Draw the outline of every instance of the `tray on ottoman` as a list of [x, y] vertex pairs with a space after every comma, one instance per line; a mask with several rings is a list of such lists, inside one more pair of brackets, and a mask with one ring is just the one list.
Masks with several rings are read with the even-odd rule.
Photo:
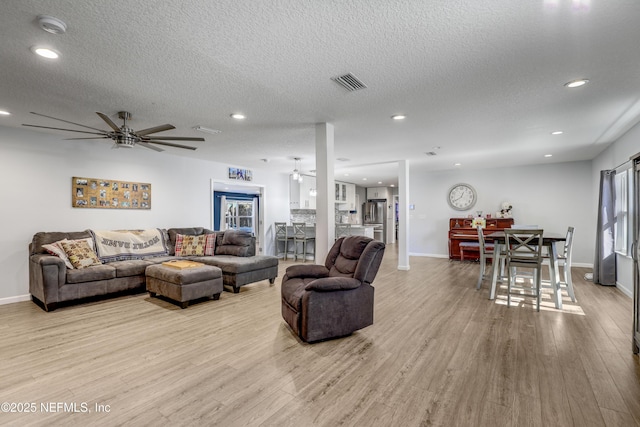
[[197, 267], [183, 268], [177, 268], [160, 264], [156, 264], [147, 267], [145, 271], [146, 281], [146, 288], [152, 298], [157, 294], [159, 294], [179, 303], [182, 309], [187, 307], [190, 301], [206, 297], [215, 300], [219, 299], [220, 294], [223, 290], [222, 270], [217, 267], [202, 265]]

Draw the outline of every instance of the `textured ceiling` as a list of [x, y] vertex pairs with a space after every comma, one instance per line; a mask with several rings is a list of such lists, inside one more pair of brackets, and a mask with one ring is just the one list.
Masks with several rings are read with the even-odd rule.
[[[407, 159], [434, 169], [472, 168], [592, 159], [638, 120], [640, 111], [640, 24], [640, 3], [636, 0], [483, 0], [354, 0], [350, 1], [306, 0], [257, 1], [237, 0], [150, 1], [4, 0], [0, 3], [1, 42], [0, 47], [0, 109], [8, 109], [13, 115], [0, 118], [0, 126], [20, 126], [25, 123], [56, 127], [65, 124], [28, 114], [32, 111], [107, 130], [95, 111], [103, 112], [117, 122], [117, 111], [131, 111], [133, 130], [171, 122], [178, 129], [161, 134], [204, 137], [193, 153], [169, 147], [163, 154], [148, 150], [149, 156], [183, 155], [209, 159], [236, 166], [291, 171], [294, 157], [301, 157], [304, 172], [314, 169], [315, 122], [331, 122], [335, 127], [335, 155], [348, 161], [336, 161], [336, 178], [367, 186], [396, 182], [396, 160]], [[36, 17], [41, 14], [56, 16], [69, 26], [65, 35], [52, 35], [38, 28]], [[329, 78], [351, 72], [369, 87], [358, 92], [347, 92]], [[44, 60], [29, 52], [33, 45], [51, 46], [62, 54], [58, 61]], [[91, 145], [95, 150], [111, 149], [109, 141], [60, 141], [61, 146]], [[562, 84], [583, 77], [591, 80], [584, 88], [569, 90]], [[197, 124], [222, 131], [213, 136], [192, 130]], [[241, 122], [229, 118], [232, 112], [243, 112], [248, 118]], [[398, 123], [389, 118], [400, 112], [408, 119]], [[78, 135], [51, 131], [64, 138]], [[564, 135], [549, 135], [560, 128]], [[436, 156], [425, 156], [426, 151], [436, 151]]]

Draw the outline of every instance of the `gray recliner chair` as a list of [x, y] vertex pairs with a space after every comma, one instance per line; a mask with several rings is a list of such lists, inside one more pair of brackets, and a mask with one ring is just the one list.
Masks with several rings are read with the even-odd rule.
[[378, 271], [385, 249], [384, 243], [362, 236], [350, 236], [337, 239], [326, 258], [325, 265], [296, 265], [288, 267], [282, 281], [281, 291], [282, 295], [282, 317], [291, 328], [303, 341], [311, 342], [346, 336], [373, 323], [374, 289], [371, 285]]

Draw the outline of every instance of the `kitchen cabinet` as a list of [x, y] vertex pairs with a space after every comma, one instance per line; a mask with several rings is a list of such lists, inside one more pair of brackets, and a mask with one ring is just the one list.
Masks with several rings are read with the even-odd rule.
[[316, 178], [312, 176], [308, 176], [304, 175], [302, 183], [300, 183], [296, 180], [290, 180], [290, 209], [316, 209]]
[[372, 188], [367, 188], [367, 199], [385, 199], [389, 202], [391, 200], [391, 196], [389, 190], [389, 188], [385, 187], [370, 187]]
[[346, 188], [347, 184], [345, 183], [339, 182], [335, 182], [335, 202], [338, 203], [343, 204], [341, 203], [346, 203], [347, 199], [346, 192], [347, 194]]
[[347, 184], [346, 191], [346, 200], [347, 210], [352, 211], [357, 210], [356, 195], [356, 188], [355, 184]]
[[335, 182], [335, 203], [339, 204], [339, 208], [342, 210], [356, 210], [356, 188], [355, 184], [346, 183], [340, 182]]
[[300, 209], [316, 209], [316, 178], [311, 176], [303, 176], [303, 181], [300, 185]]

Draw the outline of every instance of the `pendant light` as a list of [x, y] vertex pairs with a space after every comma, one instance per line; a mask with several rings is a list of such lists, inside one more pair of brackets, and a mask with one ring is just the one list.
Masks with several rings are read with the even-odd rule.
[[294, 169], [292, 175], [292, 180], [297, 181], [301, 184], [303, 182], [303, 178], [298, 169], [298, 163], [301, 159], [295, 156], [294, 161]]

